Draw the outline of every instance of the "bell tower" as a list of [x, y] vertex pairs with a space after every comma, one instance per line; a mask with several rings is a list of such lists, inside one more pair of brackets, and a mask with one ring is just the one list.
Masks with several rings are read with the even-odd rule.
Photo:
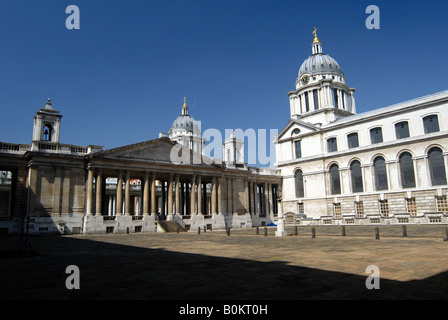
[[34, 117], [33, 137], [32, 142], [42, 142], [59, 143], [60, 131], [60, 126], [62, 115], [56, 110], [52, 108], [52, 104], [49, 98], [44, 108], [39, 109]]

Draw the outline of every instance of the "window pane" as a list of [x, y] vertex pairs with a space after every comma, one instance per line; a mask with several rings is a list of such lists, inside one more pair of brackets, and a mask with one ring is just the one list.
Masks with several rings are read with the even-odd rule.
[[415, 181], [414, 169], [413, 164], [412, 155], [409, 153], [403, 153], [400, 157], [399, 161], [400, 165], [401, 176], [402, 184], [403, 188], [412, 188], [416, 186]]
[[317, 110], [319, 109], [319, 101], [318, 96], [318, 92], [315, 88], [315, 90], [313, 90], [314, 105], [314, 109]]
[[309, 104], [308, 96], [308, 92], [305, 92], [305, 100], [306, 108], [306, 112], [310, 111]]
[[445, 185], [447, 184], [446, 177], [443, 155], [442, 151], [438, 148], [433, 148], [428, 152], [430, 171], [432, 185]]
[[304, 197], [304, 193], [303, 178], [303, 174], [301, 170], [297, 170], [295, 174], [296, 193], [296, 197]]
[[336, 89], [333, 89], [334, 99], [334, 103], [335, 107], [339, 109], [339, 107], [338, 94]]
[[395, 125], [396, 134], [396, 138], [399, 139], [407, 138], [410, 136], [409, 131], [408, 122], [400, 122]]
[[347, 136], [348, 142], [349, 149], [350, 148], [354, 148], [359, 147], [358, 133], [352, 133]]
[[301, 158], [301, 140], [297, 140], [294, 142], [295, 148], [295, 158]]
[[337, 139], [335, 138], [331, 138], [327, 140], [328, 152], [334, 152], [338, 150], [337, 147]]
[[340, 194], [341, 192], [340, 180], [339, 169], [337, 165], [332, 165], [330, 168], [331, 189], [331, 193], [334, 194]]
[[425, 133], [439, 132], [439, 126], [438, 119], [437, 115], [431, 115], [424, 118], [423, 119]]
[[363, 182], [362, 175], [361, 166], [359, 161], [354, 161], [351, 165], [350, 169], [351, 171], [352, 186], [353, 192], [363, 192]]
[[384, 158], [380, 157], [379, 157], [375, 159], [374, 164], [375, 180], [376, 186], [376, 190], [387, 190], [388, 188], [387, 177], [387, 173], [386, 166]]
[[374, 128], [370, 130], [371, 140], [371, 142], [372, 144], [379, 143], [383, 142], [382, 129], [383, 128]]

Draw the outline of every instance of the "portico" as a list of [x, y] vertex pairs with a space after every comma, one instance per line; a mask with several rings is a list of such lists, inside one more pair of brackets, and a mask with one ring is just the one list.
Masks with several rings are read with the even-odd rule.
[[[127, 228], [149, 231], [157, 231], [157, 222], [161, 220], [175, 221], [187, 231], [205, 227], [211, 229], [230, 227], [252, 226], [255, 218], [261, 225], [261, 218], [264, 224], [270, 223], [277, 212], [276, 190], [280, 184], [280, 176], [263, 175], [247, 170], [230, 169], [222, 164], [204, 160], [200, 165], [187, 164], [183, 165], [170, 163], [168, 158], [175, 143], [165, 137], [106, 151], [101, 151], [86, 157], [86, 219], [93, 223], [85, 224], [84, 233], [99, 232], [98, 228], [104, 229], [102, 221], [108, 224], [107, 232], [128, 232]], [[199, 157], [203, 156], [190, 150], [192, 156]], [[89, 225], [95, 226], [90, 230]], [[130, 183], [137, 180], [136, 184]]]

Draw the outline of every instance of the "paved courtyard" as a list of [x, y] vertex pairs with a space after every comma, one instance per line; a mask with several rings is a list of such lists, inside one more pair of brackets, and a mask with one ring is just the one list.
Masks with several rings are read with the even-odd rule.
[[[291, 235], [279, 238], [274, 236], [275, 228], [267, 228], [268, 234], [264, 236], [264, 227], [256, 234], [256, 229], [234, 230], [228, 235], [223, 231], [156, 234], [116, 234], [30, 237], [30, 242], [36, 254], [27, 258], [14, 256], [12, 252], [20, 237], [4, 235], [0, 237], [0, 299], [116, 299], [201, 300], [205, 299], [236, 300], [249, 299], [253, 300], [344, 299], [448, 299], [448, 243], [442, 240], [442, 229], [447, 226], [433, 226], [407, 226], [408, 237], [403, 237], [401, 226], [379, 226], [380, 240], [374, 238], [374, 227], [346, 227], [346, 236], [341, 236], [341, 226], [316, 227], [316, 238], [311, 238], [311, 227], [300, 227], [296, 236], [293, 229], [287, 229]], [[80, 290], [68, 290], [64, 284], [67, 278], [66, 267], [75, 264], [80, 270]], [[370, 265], [378, 266], [380, 273], [380, 290], [367, 290], [365, 283], [368, 276], [365, 269]]]

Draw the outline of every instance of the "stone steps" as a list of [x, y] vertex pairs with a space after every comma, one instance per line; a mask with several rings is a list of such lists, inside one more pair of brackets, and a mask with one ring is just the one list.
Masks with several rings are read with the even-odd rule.
[[163, 230], [165, 230], [165, 232], [186, 232], [186, 230], [180, 226], [177, 222], [173, 221], [159, 220], [158, 223]]

